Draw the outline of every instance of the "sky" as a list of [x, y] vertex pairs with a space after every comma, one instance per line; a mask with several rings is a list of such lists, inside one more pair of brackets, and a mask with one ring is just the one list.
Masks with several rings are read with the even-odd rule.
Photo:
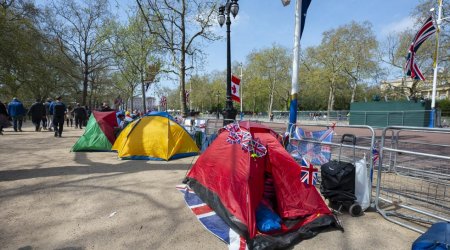
[[[379, 41], [383, 41], [389, 33], [413, 27], [414, 23], [410, 15], [418, 0], [312, 0], [307, 14], [305, 26], [301, 42], [302, 48], [319, 45], [321, 41], [323, 32], [349, 23], [353, 21], [359, 22], [368, 21], [373, 24], [373, 29]], [[274, 43], [292, 49], [293, 43], [295, 4], [295, 0], [291, 0], [291, 4], [284, 8], [280, 0], [238, 0], [240, 9], [236, 19], [232, 18], [231, 31], [231, 56], [233, 62], [245, 62], [246, 56], [253, 51], [269, 47]], [[203, 70], [196, 73], [204, 73], [216, 70], [226, 70], [226, 29], [225, 25], [221, 28], [217, 23], [214, 29], [225, 38], [208, 44], [204, 47], [208, 56]], [[131, 0], [112, 0], [112, 7], [120, 16], [124, 17], [124, 10], [135, 2]]]
[[[390, 32], [401, 31], [414, 26], [414, 21], [409, 17], [414, 7], [418, 4], [419, 0], [312, 0], [307, 15], [301, 43], [302, 48], [319, 45], [321, 41], [323, 32], [349, 23], [353, 21], [359, 22], [368, 21], [373, 24], [373, 30], [379, 41], [383, 41]], [[280, 0], [238, 0], [240, 9], [236, 19], [232, 18], [231, 31], [231, 57], [233, 62], [245, 63], [246, 56], [253, 51], [269, 47], [273, 44], [282, 45], [289, 49], [293, 48], [295, 0], [291, 0], [291, 4], [284, 8]], [[210, 43], [204, 46], [207, 56], [203, 71], [194, 72], [201, 74], [217, 70], [222, 71], [226, 69], [226, 29], [225, 25], [221, 28], [217, 23], [214, 28], [224, 39]], [[125, 10], [135, 4], [135, 0], [110, 0], [112, 11], [118, 14], [122, 20], [126, 18]], [[47, 0], [36, 0], [39, 2]], [[227, 0], [222, 0], [224, 4]]]
[[[368, 21], [373, 24], [373, 29], [380, 42], [391, 32], [400, 31], [413, 27], [414, 23], [410, 16], [415, 4], [410, 4], [416, 0], [312, 0], [306, 19], [305, 26], [300, 44], [302, 48], [319, 45], [321, 41], [323, 32], [349, 23], [353, 21], [359, 22]], [[269, 47], [275, 43], [293, 49], [294, 28], [295, 0], [292, 0], [289, 6], [283, 7], [280, 0], [239, 0], [240, 9], [237, 18], [231, 25], [231, 37], [232, 61], [245, 62], [246, 57], [251, 51]], [[207, 71], [214, 70], [224, 70], [226, 66], [226, 41], [222, 40], [210, 45], [207, 49], [209, 53]], [[224, 26], [222, 29], [224, 36], [227, 32]]]
[[[308, 12], [301, 42], [302, 48], [319, 45], [322, 39], [322, 33], [326, 31], [349, 23], [353, 21], [359, 22], [368, 21], [373, 24], [373, 29], [377, 37], [381, 41], [391, 32], [404, 30], [413, 26], [414, 22], [409, 15], [416, 4], [411, 4], [412, 0], [312, 0]], [[283, 7], [280, 0], [240, 0], [239, 4], [240, 8], [238, 16], [231, 24], [231, 52], [232, 61], [245, 62], [246, 57], [251, 51], [269, 47], [275, 43], [292, 49], [294, 41], [294, 24], [295, 0], [292, 0], [289, 6]], [[207, 71], [226, 69], [226, 40], [211, 43], [207, 49], [209, 53]], [[226, 35], [226, 30], [224, 26], [221, 31]]]

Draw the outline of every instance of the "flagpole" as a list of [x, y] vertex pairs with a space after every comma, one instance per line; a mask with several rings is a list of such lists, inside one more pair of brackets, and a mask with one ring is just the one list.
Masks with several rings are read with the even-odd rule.
[[294, 43], [293, 54], [292, 73], [291, 90], [290, 113], [289, 118], [288, 131], [290, 132], [292, 126], [296, 124], [297, 120], [297, 107], [298, 99], [297, 101], [298, 91], [298, 80], [299, 64], [300, 42], [301, 21], [302, 5], [302, 0], [296, 0], [295, 15], [295, 20]]
[[240, 67], [241, 65], [240, 72], [240, 80], [241, 78], [240, 87], [240, 119], [242, 122], [243, 118], [243, 85], [242, 81], [243, 79], [243, 75], [242, 70], [243, 72], [243, 66], [241, 62]]
[[433, 63], [434, 69], [433, 79], [432, 92], [432, 97], [431, 110], [429, 126], [431, 128], [435, 127], [435, 122], [436, 110], [435, 106], [436, 92], [437, 79], [438, 67], [438, 60], [439, 44], [439, 40], [440, 26], [442, 19], [441, 20], [442, 12], [442, 0], [438, 0], [438, 17], [436, 21], [436, 26], [437, 24], [436, 31], [436, 43], [434, 61], [434, 65]]

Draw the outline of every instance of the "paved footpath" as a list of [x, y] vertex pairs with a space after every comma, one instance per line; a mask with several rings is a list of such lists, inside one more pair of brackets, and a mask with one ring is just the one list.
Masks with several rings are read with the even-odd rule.
[[[13, 132], [9, 127], [0, 139], [0, 249], [193, 249], [227, 249], [227, 246], [205, 230], [185, 205], [182, 197], [174, 187], [180, 183], [196, 157], [167, 162], [133, 161], [118, 160], [115, 153], [110, 152], [92, 153], [73, 153], [69, 150], [83, 131], [72, 128], [66, 128], [62, 138], [55, 138], [51, 132], [34, 132], [28, 121], [22, 132]], [[356, 218], [346, 215], [340, 216], [346, 232], [334, 231], [324, 232], [312, 239], [297, 244], [293, 249], [410, 249], [412, 242], [420, 235], [385, 220], [376, 212], [367, 212], [364, 216]]]

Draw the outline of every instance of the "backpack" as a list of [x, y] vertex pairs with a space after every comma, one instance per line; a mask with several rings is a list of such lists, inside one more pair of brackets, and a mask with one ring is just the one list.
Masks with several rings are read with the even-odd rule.
[[65, 105], [62, 103], [56, 103], [54, 106], [54, 114], [53, 114], [54, 116], [63, 117], [65, 114]]

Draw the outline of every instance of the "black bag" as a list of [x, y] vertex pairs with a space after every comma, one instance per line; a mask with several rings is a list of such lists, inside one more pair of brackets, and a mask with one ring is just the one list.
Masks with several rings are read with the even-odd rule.
[[341, 144], [339, 152], [339, 161], [333, 160], [321, 166], [321, 176], [322, 180], [320, 190], [323, 196], [331, 202], [349, 202], [353, 203], [356, 199], [355, 192], [355, 164], [348, 162], [344, 162], [340, 160], [342, 151], [342, 145], [346, 142], [351, 142], [353, 146], [354, 161], [355, 159], [355, 154], [356, 136], [349, 134], [344, 134], [341, 140]]
[[321, 193], [324, 197], [332, 202], [353, 202], [356, 200], [355, 191], [355, 167], [352, 163], [333, 160], [321, 166], [321, 176], [322, 180], [320, 188]]

